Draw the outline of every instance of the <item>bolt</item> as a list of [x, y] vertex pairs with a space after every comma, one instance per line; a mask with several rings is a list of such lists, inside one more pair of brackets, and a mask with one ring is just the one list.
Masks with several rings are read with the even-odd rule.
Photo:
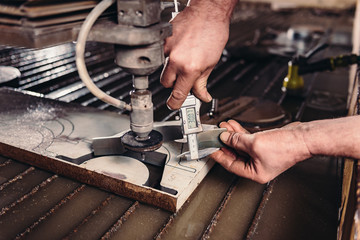
[[137, 10], [136, 12], [135, 12], [138, 17], [142, 17], [143, 15], [142, 11]]

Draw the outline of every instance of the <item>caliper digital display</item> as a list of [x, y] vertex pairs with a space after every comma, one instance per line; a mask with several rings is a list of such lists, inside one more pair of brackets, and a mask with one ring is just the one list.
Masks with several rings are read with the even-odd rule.
[[196, 113], [195, 107], [190, 107], [192, 108], [186, 108], [186, 114], [187, 118], [188, 128], [191, 129], [197, 128], [198, 124], [197, 126]]

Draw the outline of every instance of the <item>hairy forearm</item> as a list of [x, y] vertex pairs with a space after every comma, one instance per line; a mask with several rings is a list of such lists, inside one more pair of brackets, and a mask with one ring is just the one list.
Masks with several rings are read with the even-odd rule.
[[327, 120], [322, 120], [298, 124], [298, 129], [303, 138], [306, 145], [309, 151], [312, 155], [321, 155], [342, 156], [360, 159], [360, 116], [351, 116], [342, 118]]
[[225, 21], [230, 21], [231, 16], [234, 9], [238, 1], [239, 0], [191, 0], [190, 5], [191, 9], [192, 8], [198, 9], [199, 13], [207, 14], [209, 16], [216, 19], [216, 20]]

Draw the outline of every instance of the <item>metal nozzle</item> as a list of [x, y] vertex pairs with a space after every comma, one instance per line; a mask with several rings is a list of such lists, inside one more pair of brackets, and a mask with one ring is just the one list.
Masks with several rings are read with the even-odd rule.
[[152, 130], [153, 124], [153, 110], [152, 95], [150, 91], [146, 89], [148, 86], [148, 76], [134, 76], [133, 80], [133, 84], [135, 88], [131, 93], [131, 100], [132, 110], [130, 113], [130, 122], [131, 130], [135, 132], [139, 140], [146, 140], [149, 134]]

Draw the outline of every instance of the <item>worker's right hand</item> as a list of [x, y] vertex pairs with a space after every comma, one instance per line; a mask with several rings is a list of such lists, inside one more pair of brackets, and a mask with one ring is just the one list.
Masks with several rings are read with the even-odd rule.
[[300, 161], [304, 160], [312, 156], [304, 141], [301, 129], [299, 123], [293, 123], [281, 128], [250, 134], [238, 123], [232, 119], [230, 121], [221, 123], [219, 127], [227, 128], [228, 132], [223, 132], [220, 136], [221, 140], [230, 148], [224, 148], [212, 154], [211, 157], [229, 171], [243, 177], [251, 179], [260, 183], [265, 183], [273, 179], [280, 174]]
[[[167, 104], [170, 109], [179, 109], [191, 90], [197, 98], [205, 102], [209, 102], [212, 98], [207, 89], [207, 80], [211, 72], [220, 59], [223, 50], [228, 39], [229, 31], [230, 16], [224, 16], [226, 13], [222, 9], [220, 12], [218, 6], [212, 5], [212, 1], [196, 1], [189, 7], [187, 7], [172, 20], [173, 32], [172, 36], [166, 39], [164, 48], [165, 54], [168, 57], [161, 75], [160, 82], [167, 88], [173, 87], [173, 91], [167, 101]], [[208, 5], [203, 6], [198, 2]]]

